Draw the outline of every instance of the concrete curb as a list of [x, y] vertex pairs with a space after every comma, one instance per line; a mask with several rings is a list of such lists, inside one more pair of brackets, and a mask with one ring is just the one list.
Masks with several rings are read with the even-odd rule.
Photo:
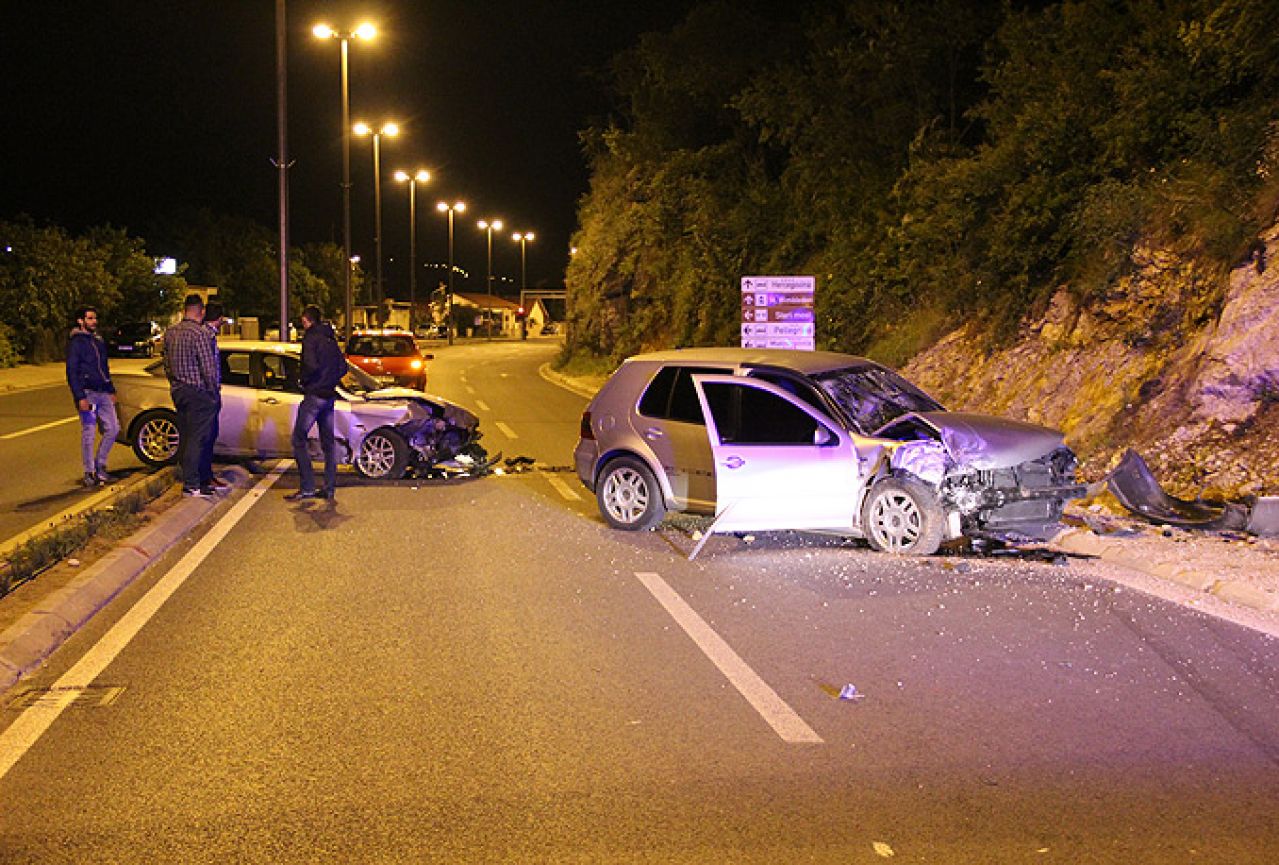
[[[209, 516], [227, 510], [232, 497], [228, 496], [215, 500], [185, 499], [166, 511], [152, 523], [126, 539], [72, 582], [52, 594], [0, 635], [0, 691], [4, 691], [37, 667], [55, 650], [153, 563]], [[243, 467], [233, 466], [223, 472], [236, 487], [249, 487], [253, 479]]]
[[1223, 600], [1263, 612], [1279, 612], [1279, 595], [1236, 580], [1223, 580], [1182, 562], [1162, 562], [1150, 560], [1124, 548], [1121, 542], [1099, 536], [1090, 531], [1078, 529], [1067, 529], [1052, 539], [1049, 546], [1062, 552], [1095, 556], [1106, 562], [1158, 579], [1175, 583], [1205, 594], [1211, 594]]
[[598, 389], [577, 383], [572, 379], [553, 370], [547, 362], [538, 367], [538, 374], [547, 381], [585, 398], [590, 399], [596, 395]]

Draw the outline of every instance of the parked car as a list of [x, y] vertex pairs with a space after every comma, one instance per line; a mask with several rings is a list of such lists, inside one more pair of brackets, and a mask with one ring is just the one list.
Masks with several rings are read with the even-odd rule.
[[556, 322], [550, 321], [546, 321], [542, 326], [540, 333], [542, 335], [554, 335], [559, 333], [559, 327]]
[[430, 339], [444, 339], [448, 337], [448, 328], [446, 324], [442, 323], [436, 324], [422, 325], [417, 328], [416, 334], [419, 338]]
[[420, 352], [413, 336], [406, 331], [392, 330], [357, 330], [348, 339], [346, 349], [348, 360], [366, 372], [382, 385], [396, 385], [421, 390], [425, 389], [427, 381], [426, 361], [433, 358]]
[[109, 330], [104, 339], [109, 353], [115, 356], [151, 358], [160, 351], [162, 332], [159, 327], [150, 322], [125, 323]]
[[1008, 419], [946, 411], [937, 401], [891, 370], [863, 358], [831, 352], [706, 348], [660, 352], [630, 357], [606, 383], [584, 412], [575, 458], [577, 476], [596, 496], [601, 515], [614, 528], [633, 530], [654, 527], [669, 510], [722, 515], [732, 507], [737, 524], [759, 528], [834, 530], [866, 538], [875, 549], [919, 555], [933, 554], [945, 540], [977, 536], [1042, 535], [1058, 522], [1066, 501], [1085, 492], [1074, 478], [1076, 459], [1059, 432]]
[[[370, 478], [401, 478], [408, 470], [428, 468], [459, 457], [472, 461], [483, 461], [478, 418], [465, 408], [438, 397], [409, 389], [383, 387], [355, 365], [349, 365], [335, 408], [335, 433], [340, 463], [353, 465], [360, 474]], [[298, 344], [221, 340], [222, 405], [216, 455], [255, 458], [279, 458], [292, 456], [291, 430], [302, 395], [299, 385], [300, 348]], [[181, 437], [162, 362], [156, 361], [142, 373], [115, 375], [122, 444], [130, 445], [142, 463], [155, 467], [175, 462]], [[316, 430], [312, 429], [311, 450], [318, 459], [321, 453]]]

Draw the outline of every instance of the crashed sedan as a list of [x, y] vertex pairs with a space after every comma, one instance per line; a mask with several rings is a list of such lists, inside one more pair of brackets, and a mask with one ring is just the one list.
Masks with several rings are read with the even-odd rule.
[[866, 538], [875, 549], [918, 555], [933, 554], [943, 542], [964, 537], [1042, 538], [1054, 530], [1067, 501], [1086, 492], [1075, 480], [1076, 459], [1059, 432], [1008, 419], [949, 411], [895, 372], [863, 358], [831, 352], [721, 348], [703, 348], [652, 353], [629, 358], [601, 389], [584, 414], [574, 463], [579, 477], [595, 494], [604, 519], [615, 528], [631, 530], [654, 527], [669, 510], [715, 515], [709, 532], [796, 529], [836, 531]]
[[[425, 474], [437, 470], [477, 470], [487, 464], [477, 417], [467, 409], [439, 397], [404, 388], [385, 388], [357, 367], [349, 364], [335, 403], [334, 428], [340, 463], [352, 465], [363, 476], [375, 479], [398, 479], [409, 473]], [[226, 340], [221, 342], [222, 404], [215, 455], [243, 458], [283, 458], [292, 456], [291, 434], [296, 413], [303, 396], [299, 384], [300, 348], [298, 344]], [[120, 443], [131, 446], [140, 461], [153, 468], [175, 462], [181, 436], [162, 363], [157, 361], [141, 373], [116, 375], [117, 407], [121, 425]], [[323, 459], [314, 427], [309, 445], [314, 458]]]

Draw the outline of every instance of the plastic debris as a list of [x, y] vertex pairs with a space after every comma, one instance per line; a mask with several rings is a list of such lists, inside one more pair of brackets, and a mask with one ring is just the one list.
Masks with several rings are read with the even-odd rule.
[[889, 844], [879, 841], [875, 841], [872, 845], [874, 852], [881, 857], [886, 858], [894, 857], [895, 852]]
[[856, 686], [850, 683], [843, 686], [839, 693], [838, 698], [845, 701], [854, 701], [864, 699], [865, 695], [857, 690]]
[[82, 564], [78, 558], [71, 558], [67, 560], [67, 564], [71, 567], [78, 567]]

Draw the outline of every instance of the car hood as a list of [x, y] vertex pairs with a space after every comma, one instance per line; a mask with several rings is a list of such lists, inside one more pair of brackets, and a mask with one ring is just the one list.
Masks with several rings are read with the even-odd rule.
[[427, 403], [440, 407], [446, 420], [457, 426], [464, 427], [478, 426], [478, 417], [471, 411], [442, 397], [409, 388], [389, 387], [367, 393], [363, 397], [370, 402], [383, 403]]
[[1062, 445], [1065, 436], [1060, 432], [1033, 424], [1004, 418], [957, 412], [924, 412], [913, 415], [937, 432], [944, 446], [955, 463], [979, 470], [991, 470], [1011, 467], [1042, 457]]

